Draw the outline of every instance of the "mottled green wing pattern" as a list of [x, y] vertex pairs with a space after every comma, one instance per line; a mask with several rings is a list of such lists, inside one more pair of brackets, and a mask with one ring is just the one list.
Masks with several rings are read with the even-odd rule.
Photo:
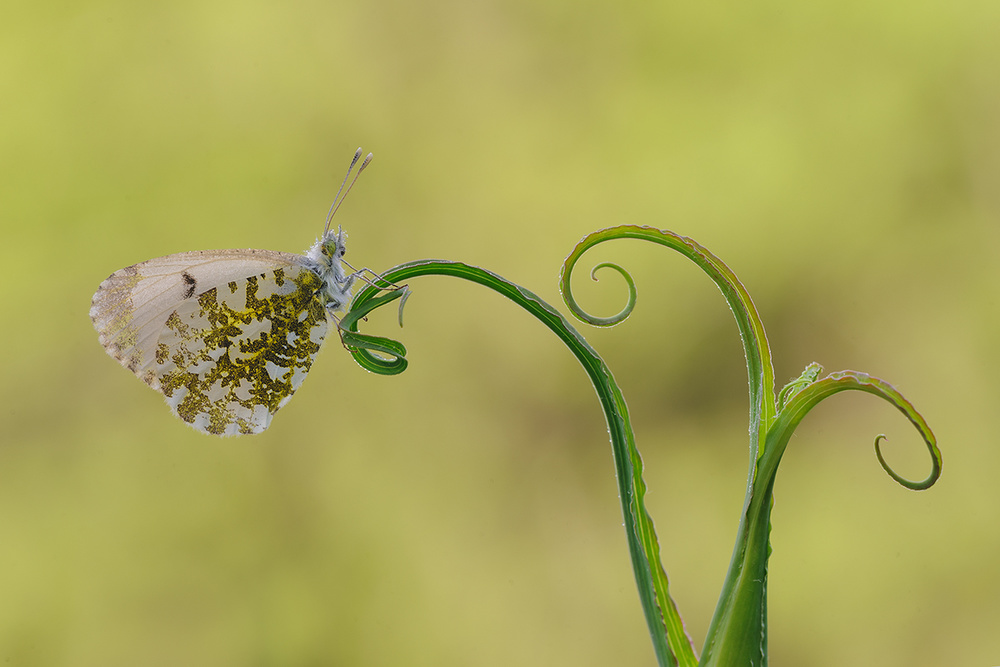
[[316, 295], [323, 282], [311, 271], [303, 270], [291, 282], [285, 278], [283, 268], [267, 274], [261, 274], [209, 290], [182, 305], [169, 316], [157, 346], [156, 367], [160, 390], [177, 416], [197, 429], [216, 435], [229, 435], [259, 433], [266, 429], [274, 413], [287, 402], [304, 380], [329, 328], [325, 309]]
[[303, 381], [329, 330], [322, 278], [308, 267], [308, 259], [299, 255], [256, 250], [231, 250], [182, 253], [152, 260], [120, 270], [106, 280], [94, 296], [91, 316], [108, 353], [165, 397], [173, 412], [193, 428], [215, 435], [238, 435], [262, 432]]

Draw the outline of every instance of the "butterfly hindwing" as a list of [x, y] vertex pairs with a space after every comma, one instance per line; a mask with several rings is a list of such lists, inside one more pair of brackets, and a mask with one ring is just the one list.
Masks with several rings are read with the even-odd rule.
[[259, 250], [225, 250], [180, 253], [151, 260], [120, 270], [104, 281], [93, 298], [91, 317], [109, 354], [155, 389], [161, 391], [175, 414], [194, 428], [217, 435], [259, 433], [266, 429], [274, 412], [285, 404], [303, 381], [330, 327], [321, 291], [325, 284], [301, 255]]

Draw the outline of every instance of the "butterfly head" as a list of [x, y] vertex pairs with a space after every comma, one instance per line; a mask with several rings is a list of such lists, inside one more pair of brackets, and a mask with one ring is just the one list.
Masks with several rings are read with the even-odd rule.
[[335, 231], [326, 231], [322, 237], [316, 241], [312, 247], [306, 252], [306, 256], [314, 263], [313, 269], [322, 277], [330, 276], [339, 281], [343, 281], [344, 272], [340, 262], [346, 252], [346, 233], [339, 228]]
[[325, 263], [339, 263], [339, 260], [346, 254], [346, 234], [339, 226], [337, 232], [329, 231], [325, 232], [323, 237], [319, 243], [321, 255], [325, 258]]

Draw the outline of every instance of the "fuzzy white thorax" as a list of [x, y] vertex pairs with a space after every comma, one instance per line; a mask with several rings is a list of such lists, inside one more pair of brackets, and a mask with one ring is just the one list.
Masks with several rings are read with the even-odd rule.
[[324, 233], [323, 237], [315, 242], [305, 254], [311, 263], [310, 268], [324, 281], [323, 298], [325, 307], [332, 312], [342, 310], [350, 300], [352, 287], [356, 277], [354, 274], [346, 275], [341, 260], [346, 251], [346, 233], [339, 227], [336, 233], [331, 230]]

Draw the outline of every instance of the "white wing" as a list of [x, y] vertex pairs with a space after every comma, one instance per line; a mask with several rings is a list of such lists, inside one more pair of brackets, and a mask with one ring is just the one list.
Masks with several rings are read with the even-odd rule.
[[107, 352], [149, 385], [163, 393], [175, 414], [194, 428], [218, 435], [258, 433], [266, 429], [274, 412], [286, 403], [303, 380], [329, 328], [323, 298], [319, 297], [325, 281], [307, 267], [310, 260], [300, 255], [261, 250], [223, 250], [180, 253], [157, 258], [118, 271], [105, 280], [93, 297], [91, 317]]

